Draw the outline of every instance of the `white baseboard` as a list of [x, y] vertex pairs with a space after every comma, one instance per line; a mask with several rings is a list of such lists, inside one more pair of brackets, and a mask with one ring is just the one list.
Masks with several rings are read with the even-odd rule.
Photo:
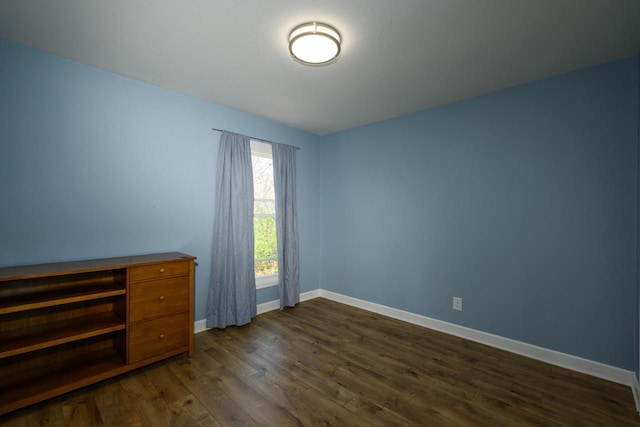
[[631, 387], [637, 411], [640, 413], [640, 393], [638, 380], [636, 376], [637, 375], [633, 375]]
[[196, 334], [207, 330], [209, 329], [211, 329], [206, 327], [206, 319], [200, 319], [202, 320], [195, 321], [194, 324], [194, 334]]
[[258, 305], [257, 308], [257, 314], [259, 315], [270, 311], [277, 310], [279, 309], [280, 305], [280, 304], [279, 300], [275, 300], [267, 302]]
[[[635, 373], [630, 371], [571, 355], [484, 332], [386, 306], [347, 296], [333, 292], [319, 289], [302, 293], [300, 297], [300, 302], [320, 297], [345, 304], [435, 330], [514, 353], [564, 368], [583, 373], [631, 387], [638, 411], [640, 412], [640, 388]], [[279, 309], [279, 301], [275, 300], [258, 305], [257, 314]], [[206, 330], [206, 319], [194, 322], [194, 332], [198, 333]]]
[[[279, 309], [280, 305], [279, 300], [273, 300], [257, 305], [257, 314], [259, 315], [271, 311]], [[316, 298], [320, 296], [320, 290], [314, 290], [306, 292], [300, 294], [300, 300], [301, 302]], [[199, 333], [211, 329], [206, 327], [206, 319], [202, 319], [194, 322], [194, 333]]]
[[322, 295], [322, 290], [318, 289], [302, 293], [300, 296], [300, 300], [301, 302], [309, 300], [323, 296]]
[[633, 388], [636, 378], [634, 372], [559, 352], [503, 337], [461, 326], [409, 312], [320, 289], [320, 297], [349, 305], [401, 320], [487, 345], [558, 366], [604, 379], [629, 386]]

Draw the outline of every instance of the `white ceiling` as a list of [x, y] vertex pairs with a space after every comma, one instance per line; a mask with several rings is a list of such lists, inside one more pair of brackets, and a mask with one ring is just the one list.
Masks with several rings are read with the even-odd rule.
[[[280, 122], [309, 132], [322, 135], [394, 117], [578, 69], [638, 54], [640, 47], [640, 0], [202, 0], [1, 0], [0, 5], [0, 37], [59, 56]], [[293, 61], [288, 55], [287, 36], [293, 26], [314, 19], [334, 25], [344, 37], [343, 50], [338, 62], [326, 67], [306, 67]]]

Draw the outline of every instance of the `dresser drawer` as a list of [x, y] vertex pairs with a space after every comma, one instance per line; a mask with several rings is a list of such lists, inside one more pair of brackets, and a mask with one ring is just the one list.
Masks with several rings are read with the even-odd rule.
[[130, 268], [129, 273], [130, 282], [149, 280], [180, 275], [185, 275], [189, 273], [189, 262], [171, 262], [155, 264]]
[[184, 347], [186, 352], [189, 342], [189, 327], [188, 329], [189, 315], [185, 312], [148, 321], [139, 323], [131, 326], [130, 336], [129, 357], [129, 364]]
[[130, 287], [130, 322], [134, 322], [161, 316], [182, 311], [187, 311], [189, 308], [189, 276], [182, 276], [158, 280], [136, 283], [132, 283]]

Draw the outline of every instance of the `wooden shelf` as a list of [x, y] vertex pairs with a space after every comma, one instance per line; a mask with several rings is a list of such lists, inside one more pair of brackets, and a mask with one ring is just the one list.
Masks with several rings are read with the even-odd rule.
[[49, 307], [116, 296], [126, 294], [126, 289], [120, 285], [116, 284], [107, 284], [109, 285], [87, 286], [56, 291], [55, 293], [49, 292], [44, 292], [33, 294], [27, 294], [17, 295], [0, 299], [0, 315]]
[[0, 387], [0, 414], [6, 413], [15, 409], [46, 399], [50, 398], [121, 373], [127, 370], [124, 362], [113, 349], [109, 351], [96, 353], [89, 358], [85, 357], [76, 363], [69, 363], [62, 366], [55, 366], [35, 377], [26, 372], [22, 379]]
[[4, 358], [84, 339], [120, 330], [124, 330], [127, 324], [112, 312], [105, 312], [76, 318], [63, 320], [47, 324], [20, 329], [0, 334], [0, 360]]
[[[109, 378], [183, 352], [193, 353], [194, 270], [195, 257], [179, 253], [164, 253], [138, 256], [0, 268], [0, 416], [15, 410]], [[159, 339], [160, 343], [154, 342], [152, 349], [142, 353], [141, 347], [147, 345], [143, 338], [131, 340], [132, 328], [146, 331]], [[139, 295], [149, 292], [160, 301], [150, 312], [146, 307], [147, 301]], [[177, 314], [181, 316], [179, 324], [172, 321]], [[174, 301], [173, 295], [181, 296], [178, 303]], [[132, 300], [131, 294], [139, 296]]]

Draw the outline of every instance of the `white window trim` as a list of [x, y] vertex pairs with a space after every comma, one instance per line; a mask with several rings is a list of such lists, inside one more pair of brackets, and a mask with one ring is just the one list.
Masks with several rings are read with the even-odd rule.
[[257, 276], [256, 279], [256, 290], [275, 286], [279, 285], [278, 284], [278, 275], [277, 273], [275, 274], [268, 275], [262, 276]]
[[[271, 150], [272, 149], [270, 144], [258, 141], [252, 140], [250, 142], [251, 146], [252, 156], [264, 157], [265, 158], [272, 158]], [[278, 285], [278, 273], [274, 274], [256, 277], [256, 290], [276, 286]], [[253, 214], [257, 217], [275, 217], [275, 214]], [[273, 199], [256, 199], [259, 200], [271, 201]], [[258, 262], [262, 260], [254, 260]]]
[[251, 152], [252, 156], [256, 156], [266, 158], [272, 159], [272, 149], [271, 144], [254, 140], [250, 140]]

